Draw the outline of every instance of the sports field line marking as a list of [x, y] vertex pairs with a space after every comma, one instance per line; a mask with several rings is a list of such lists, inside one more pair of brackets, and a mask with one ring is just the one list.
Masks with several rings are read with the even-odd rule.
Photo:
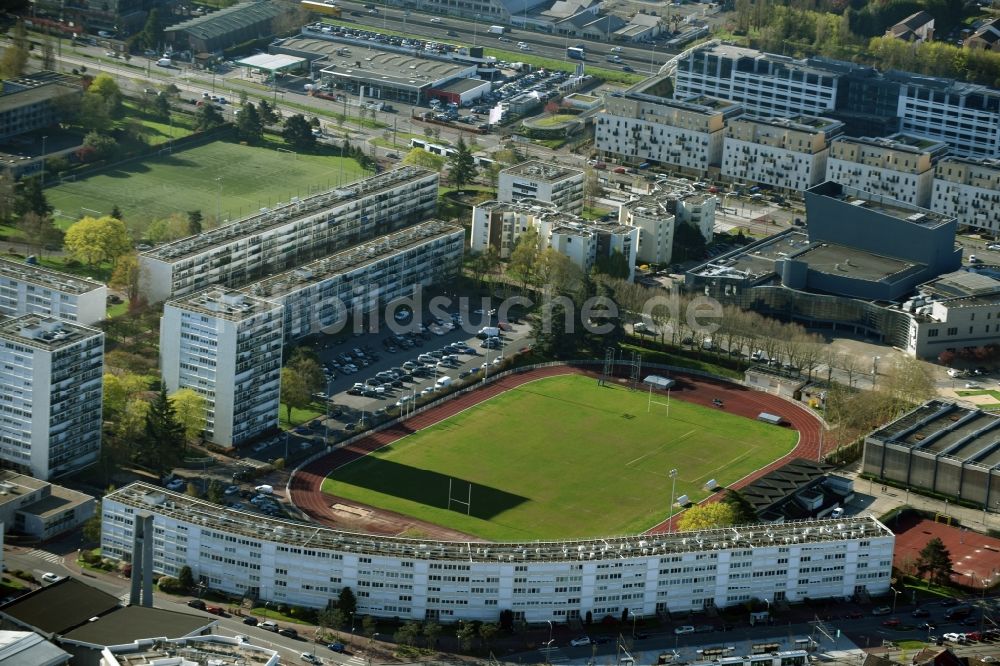
[[690, 437], [695, 434], [698, 430], [692, 430], [683, 434], [668, 442], [664, 442], [661, 446], [654, 450], [650, 451], [635, 459], [626, 463], [625, 467], [628, 467], [639, 461], [652, 455], [659, 454], [667, 445], [678, 443]]
[[718, 467], [708, 471], [702, 478], [707, 478], [717, 472], [736, 463], [741, 460], [748, 457], [760, 447], [752, 446], [750, 450], [746, 451], [741, 455], [737, 456], [726, 463]]

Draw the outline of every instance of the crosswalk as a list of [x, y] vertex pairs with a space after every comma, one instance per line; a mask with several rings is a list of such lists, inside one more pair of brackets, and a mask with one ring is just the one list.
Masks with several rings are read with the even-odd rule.
[[63, 564], [63, 556], [39, 549], [33, 549], [27, 553], [28, 556], [35, 557], [54, 564]]
[[545, 657], [545, 662], [550, 664], [555, 663], [560, 663], [570, 661], [567, 657], [563, 656], [560, 647], [554, 646], [550, 647], [542, 647], [537, 650]]

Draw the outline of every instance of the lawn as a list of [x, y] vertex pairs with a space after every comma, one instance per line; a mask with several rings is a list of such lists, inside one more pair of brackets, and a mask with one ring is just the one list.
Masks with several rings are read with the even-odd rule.
[[260, 147], [251, 147], [229, 142], [218, 141], [209, 144], [133, 162], [88, 178], [60, 184], [46, 189], [48, 200], [58, 212], [56, 219], [59, 226], [66, 227], [84, 214], [108, 214], [116, 203], [127, 220], [142, 224], [180, 212], [200, 209], [207, 218], [215, 218], [218, 210], [223, 220], [241, 217], [278, 203], [355, 180], [365, 175], [356, 161], [329, 154], [309, 154], [282, 152], [283, 144], [270, 143]]
[[[676, 493], [697, 501], [707, 496], [703, 486], [712, 477], [725, 486], [792, 450], [798, 433], [672, 399], [670, 408], [655, 405], [647, 414], [647, 394], [618, 387], [598, 387], [594, 379], [572, 375], [533, 382], [505, 393], [333, 471], [324, 482], [323, 491], [357, 502], [383, 508], [495, 541], [564, 539], [642, 532], [666, 517], [671, 488], [668, 470], [678, 468]], [[451, 512], [447, 509], [449, 481], [453, 499], [467, 499], [471, 483], [471, 516], [464, 515], [465, 507], [453, 502]]]

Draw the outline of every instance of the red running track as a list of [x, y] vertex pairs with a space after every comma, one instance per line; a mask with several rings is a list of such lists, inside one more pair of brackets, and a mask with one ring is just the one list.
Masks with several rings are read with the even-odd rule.
[[[370, 435], [312, 462], [294, 474], [290, 481], [290, 496], [295, 505], [318, 523], [331, 527], [387, 535], [412, 534], [427, 538], [467, 541], [477, 539], [466, 534], [396, 513], [372, 507], [359, 507], [357, 503], [325, 494], [321, 490], [323, 481], [332, 470], [406, 436], [450, 417], [468, 408], [518, 386], [543, 378], [574, 373], [598, 376], [596, 372], [569, 366], [553, 366], [511, 375], [478, 390], [462, 395], [384, 430]], [[796, 457], [818, 459], [821, 422], [802, 405], [770, 394], [754, 391], [734, 384], [681, 374], [673, 374], [677, 383], [671, 391], [671, 397], [712, 408], [714, 399], [723, 399], [725, 411], [754, 419], [762, 410], [780, 416], [799, 432], [799, 442], [789, 454], [729, 485], [739, 489]], [[650, 533], [666, 532], [678, 514], [649, 529]], [[332, 508], [339, 501], [353, 509], [348, 512]]]

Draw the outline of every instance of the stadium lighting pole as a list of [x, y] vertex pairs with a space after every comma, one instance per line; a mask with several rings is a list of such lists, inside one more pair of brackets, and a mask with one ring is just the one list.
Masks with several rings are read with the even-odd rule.
[[672, 481], [671, 490], [671, 499], [669, 509], [670, 522], [668, 524], [668, 534], [674, 531], [672, 522], [674, 501], [675, 494], [676, 480], [679, 471], [675, 468], [670, 470], [669, 475]]

